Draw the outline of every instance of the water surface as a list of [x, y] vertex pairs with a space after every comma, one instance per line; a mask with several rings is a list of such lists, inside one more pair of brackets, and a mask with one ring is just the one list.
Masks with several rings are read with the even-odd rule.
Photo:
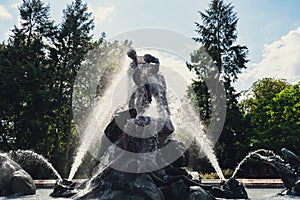
[[[246, 188], [248, 195], [251, 200], [291, 200], [296, 199], [300, 200], [300, 197], [288, 196], [284, 196], [276, 195], [284, 189], [280, 188], [266, 188], [262, 189], [254, 188]], [[0, 200], [5, 199], [9, 199], [28, 200], [54, 200], [52, 199], [61, 200], [66, 200], [66, 198], [53, 198], [49, 197], [49, 195], [52, 191], [51, 187], [46, 189], [37, 189], [37, 191], [36, 195], [33, 195], [15, 198], [12, 197], [8, 198], [1, 198], [0, 196]]]

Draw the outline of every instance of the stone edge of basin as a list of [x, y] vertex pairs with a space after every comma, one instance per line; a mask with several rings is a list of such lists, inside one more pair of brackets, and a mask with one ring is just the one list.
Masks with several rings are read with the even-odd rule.
[[[236, 179], [239, 181], [247, 188], [285, 188], [281, 179]], [[54, 187], [57, 180], [54, 180], [50, 179], [48, 180], [34, 180], [34, 182], [36, 186], [36, 188], [52, 188]], [[202, 183], [206, 185], [206, 184], [209, 185], [216, 186], [220, 185], [221, 181], [218, 179], [201, 179]], [[76, 179], [73, 181], [79, 184], [82, 183], [87, 180], [85, 179]]]

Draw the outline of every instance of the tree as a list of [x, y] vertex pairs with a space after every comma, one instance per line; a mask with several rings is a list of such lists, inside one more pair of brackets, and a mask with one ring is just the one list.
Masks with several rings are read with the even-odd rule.
[[64, 12], [64, 19], [60, 26], [55, 26], [49, 15], [50, 7], [44, 5], [41, 0], [23, 0], [20, 10], [21, 25], [12, 30], [13, 34], [9, 39], [7, 44], [1, 45], [0, 52], [0, 79], [1, 99], [0, 103], [1, 113], [1, 128], [0, 139], [1, 149], [6, 151], [19, 148], [24, 149], [33, 149], [38, 153], [42, 154], [50, 159], [55, 165], [59, 162], [64, 162], [62, 154], [63, 152], [68, 159], [72, 139], [73, 148], [76, 144], [75, 139], [75, 127], [72, 121], [72, 92], [73, 86], [77, 72], [84, 57], [92, 45], [92, 36], [90, 33], [93, 27], [93, 21], [91, 18], [91, 13], [87, 12], [87, 6], [78, 0], [69, 5]]
[[246, 113], [246, 117], [250, 119], [253, 127], [253, 133], [250, 138], [250, 144], [254, 149], [263, 148], [267, 148], [275, 151], [276, 152], [280, 152], [281, 148], [286, 147], [298, 154], [300, 153], [298, 147], [299, 139], [299, 132], [300, 128], [299, 123], [300, 116], [299, 107], [300, 94], [299, 83], [292, 85], [282, 79], [264, 78], [263, 79], [256, 81], [253, 85], [250, 92], [250, 97], [243, 101], [243, 105]]
[[[50, 7], [43, 4], [41, 0], [24, 0], [20, 8], [21, 25], [13, 28], [13, 34], [6, 43], [0, 44], [0, 151], [7, 151], [19, 149], [31, 149], [49, 159], [57, 169], [63, 175], [71, 161], [69, 152], [75, 152], [78, 143], [78, 139], [73, 117], [72, 101], [82, 101], [80, 105], [93, 107], [94, 101], [101, 97], [104, 89], [110, 82], [109, 76], [121, 68], [120, 57], [121, 53], [131, 45], [127, 42], [121, 44], [116, 41], [111, 43], [105, 40], [105, 36], [96, 41], [92, 40], [93, 19], [87, 9], [87, 5], [80, 0], [74, 0], [63, 12], [63, 20], [59, 25], [55, 25], [49, 14]], [[73, 94], [75, 80], [79, 71], [87, 73], [82, 82], [86, 88], [78, 91], [89, 97], [74, 99]], [[35, 177], [50, 177], [31, 165], [31, 171], [35, 171]], [[91, 92], [89, 83], [94, 79], [97, 87]], [[97, 72], [103, 70], [103, 76], [96, 77]], [[94, 57], [86, 63], [88, 56]]]
[[16, 27], [12, 30], [13, 34], [10, 38], [7, 45], [4, 45], [1, 51], [1, 69], [3, 73], [1, 73], [1, 94], [2, 98], [1, 105], [2, 109], [1, 118], [2, 126], [7, 148], [11, 149], [22, 148], [36, 148], [38, 152], [44, 152], [44, 148], [39, 139], [44, 137], [42, 135], [47, 133], [47, 123], [45, 119], [47, 104], [47, 97], [44, 92], [45, 88], [45, 81], [48, 77], [47, 68], [48, 62], [47, 57], [48, 47], [45, 41], [50, 36], [51, 32], [54, 28], [53, 23], [49, 16], [49, 6], [45, 6], [40, 0], [24, 0], [19, 9], [20, 11], [21, 23], [20, 27]]
[[[72, 106], [73, 88], [77, 73], [87, 53], [92, 47], [92, 36], [91, 32], [94, 27], [93, 20], [90, 12], [88, 12], [87, 4], [83, 4], [81, 0], [74, 0], [63, 12], [63, 20], [60, 27], [58, 29], [55, 39], [55, 48], [52, 49], [51, 54], [52, 63], [50, 67], [53, 75], [53, 82], [52, 89], [56, 95], [54, 98], [54, 103], [56, 115], [55, 137], [54, 142], [55, 145], [53, 155], [56, 155], [57, 160], [60, 156], [56, 153], [61, 148], [65, 149], [65, 160], [69, 161], [70, 150], [72, 144], [75, 145], [76, 133], [73, 118]], [[66, 143], [65, 147], [61, 146], [61, 141], [65, 141]]]
[[289, 87], [284, 89], [273, 98], [270, 107], [270, 111], [267, 113], [270, 117], [268, 124], [270, 128], [270, 133], [275, 132], [276, 129], [279, 133], [278, 137], [277, 135], [273, 136], [275, 140], [272, 141], [278, 141], [278, 145], [282, 147], [286, 147], [294, 152], [299, 155], [300, 151], [299, 147], [300, 137], [300, 82], [299, 82]]
[[[201, 36], [199, 37], [193, 38], [195, 41], [201, 43], [206, 51], [210, 56], [215, 63], [216, 66], [219, 73], [225, 75], [225, 79], [229, 79], [234, 82], [238, 77], [237, 76], [241, 71], [241, 70], [246, 68], [245, 64], [249, 61], [246, 58], [248, 51], [246, 46], [235, 45], [237, 37], [237, 25], [238, 19], [236, 15], [233, 11], [234, 7], [230, 4], [226, 4], [221, 0], [213, 0], [205, 12], [199, 12], [200, 16], [202, 20], [203, 24], [195, 22], [196, 26], [196, 32]], [[196, 66], [194, 70], [199, 70]]]
[[248, 94], [249, 97], [241, 103], [242, 106], [244, 110], [245, 113], [246, 111], [246, 116], [251, 116], [251, 123], [255, 128], [256, 126], [256, 131], [264, 131], [267, 125], [267, 118], [268, 120], [267, 110], [269, 109], [268, 106], [272, 100], [275, 96], [277, 94], [283, 90], [283, 89], [287, 88], [291, 85], [285, 81], [287, 80], [279, 79], [277, 80], [273, 78], [264, 78], [255, 82], [254, 82]]
[[[199, 35], [199, 37], [192, 38], [203, 46], [191, 55], [192, 64], [188, 64], [188, 68], [193, 71], [198, 75], [198, 80], [192, 84], [190, 90], [192, 90], [194, 101], [198, 106], [202, 120], [208, 122], [212, 115], [212, 103], [220, 98], [225, 98], [227, 103], [227, 113], [224, 126], [218, 144], [218, 156], [222, 157], [221, 164], [225, 167], [232, 167], [236, 163], [236, 159], [240, 156], [236, 150], [239, 144], [238, 142], [245, 133], [246, 122], [242, 120], [242, 114], [239, 109], [237, 99], [239, 95], [232, 86], [232, 83], [238, 79], [238, 75], [242, 70], [246, 68], [248, 50], [247, 47], [236, 44], [237, 34], [237, 25], [238, 19], [236, 15], [233, 11], [234, 7], [230, 4], [225, 4], [223, 0], [212, 0], [208, 9], [203, 12], [199, 12], [202, 23], [195, 22], [196, 26], [196, 31]], [[221, 95], [219, 86], [219, 82], [224, 83], [226, 97]], [[209, 79], [215, 82], [214, 88], [208, 88], [205, 80]]]
[[122, 65], [122, 58], [125, 54], [125, 51], [129, 48], [131, 44], [127, 40], [123, 43], [117, 42], [119, 41], [110, 42], [106, 40], [105, 35], [97, 41], [93, 42], [93, 48], [87, 55], [78, 73], [74, 87], [73, 104], [77, 107], [73, 107], [74, 115], [76, 119], [79, 126], [84, 125], [84, 121], [87, 117], [87, 116], [95, 106], [98, 100], [100, 100], [104, 92], [112, 82], [113, 76], [121, 69]]

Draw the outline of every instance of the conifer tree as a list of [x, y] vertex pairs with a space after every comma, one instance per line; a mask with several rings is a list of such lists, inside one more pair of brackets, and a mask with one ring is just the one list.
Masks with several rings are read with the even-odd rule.
[[[237, 37], [237, 27], [238, 19], [231, 3], [227, 4], [222, 0], [212, 0], [208, 9], [203, 12], [199, 12], [201, 20], [201, 22], [195, 22], [197, 37], [193, 38], [195, 42], [200, 43], [201, 48], [192, 53], [191, 58], [191, 64], [187, 64], [188, 68], [197, 74], [198, 80], [193, 83], [190, 88], [194, 94], [193, 98], [195, 103], [199, 108], [200, 116], [203, 121], [208, 125], [212, 116], [212, 103], [220, 107], [218, 101], [224, 97], [227, 103], [225, 123], [218, 143], [218, 155], [222, 157], [223, 165], [227, 163], [236, 163], [233, 161], [228, 162], [228, 159], [232, 159], [236, 154], [234, 146], [237, 141], [243, 133], [243, 129], [242, 114], [239, 110], [237, 99], [239, 95], [231, 84], [238, 79], [238, 75], [242, 70], [246, 68], [248, 50], [246, 46], [241, 46], [236, 43]], [[225, 94], [220, 93], [219, 83], [224, 84]], [[215, 82], [209, 89], [207, 86], [207, 80]], [[231, 167], [227, 165], [226, 167]]]

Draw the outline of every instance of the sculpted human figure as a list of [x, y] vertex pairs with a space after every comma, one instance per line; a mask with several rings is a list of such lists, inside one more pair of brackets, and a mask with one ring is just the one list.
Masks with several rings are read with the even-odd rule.
[[135, 107], [139, 114], [144, 114], [146, 107], [147, 109], [152, 101], [152, 96], [156, 99], [158, 107], [158, 111], [160, 115], [164, 117], [168, 117], [170, 113], [169, 111], [168, 104], [166, 96], [166, 84], [163, 75], [159, 72], [159, 68], [160, 64], [159, 59], [149, 54], [145, 54], [144, 56], [137, 56], [136, 51], [131, 48], [126, 54], [132, 59], [132, 63], [130, 65], [130, 70], [133, 70], [132, 76], [133, 80], [137, 87], [136, 91], [133, 92], [130, 98], [129, 104], [129, 108]]

